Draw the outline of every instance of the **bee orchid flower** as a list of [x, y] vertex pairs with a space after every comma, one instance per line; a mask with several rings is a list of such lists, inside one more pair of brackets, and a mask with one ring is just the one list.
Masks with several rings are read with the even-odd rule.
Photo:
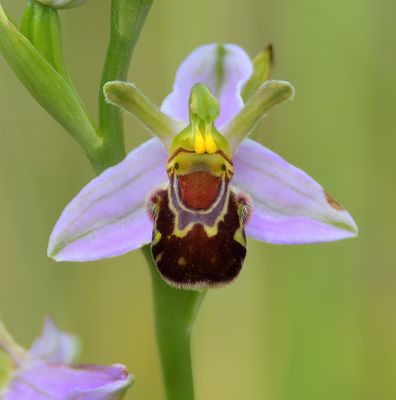
[[279, 103], [292, 97], [295, 89], [287, 82], [268, 79], [268, 49], [252, 61], [243, 49], [233, 44], [209, 44], [194, 50], [184, 61], [178, 69], [172, 92], [166, 97], [159, 110], [134, 85], [124, 82], [108, 82], [103, 89], [108, 101], [134, 114], [155, 136], [134, 150], [119, 164], [108, 169], [89, 183], [64, 210], [51, 235], [48, 251], [49, 256], [57, 261], [86, 261], [117, 256], [151, 243], [152, 256], [163, 278], [173, 286], [193, 289], [204, 286], [217, 286], [233, 280], [241, 269], [246, 252], [246, 235], [254, 239], [275, 244], [300, 244], [332, 241], [355, 236], [358, 228], [349, 213], [316, 182], [304, 172], [288, 163], [275, 153], [247, 137], [268, 110]]
[[[88, 365], [72, 365], [78, 353], [78, 341], [76, 337], [58, 329], [52, 320], [47, 317], [41, 334], [34, 342], [29, 351], [21, 348], [12, 338], [0, 321], [0, 357], [3, 351], [9, 358], [6, 380], [0, 386], [0, 398], [4, 400], [45, 400], [49, 399], [68, 400], [119, 400], [123, 398], [126, 391], [132, 384], [134, 378], [128, 372], [124, 366], [117, 364], [110, 366]], [[0, 371], [2, 365], [0, 358]]]

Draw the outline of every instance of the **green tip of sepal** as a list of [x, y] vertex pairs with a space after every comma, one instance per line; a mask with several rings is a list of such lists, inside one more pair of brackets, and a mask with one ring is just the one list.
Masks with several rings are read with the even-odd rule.
[[167, 149], [172, 139], [172, 138], [184, 128], [184, 124], [171, 118], [165, 114], [142, 93], [134, 84], [121, 81], [110, 81], [104, 85], [103, 90], [105, 98], [108, 103], [119, 107], [133, 114], [151, 133], [159, 138], [164, 144]]
[[274, 52], [272, 44], [269, 44], [266, 48], [259, 53], [253, 60], [253, 72], [251, 76], [244, 86], [241, 93], [243, 99], [245, 104], [251, 97], [265, 81], [271, 78], [272, 69], [274, 57]]

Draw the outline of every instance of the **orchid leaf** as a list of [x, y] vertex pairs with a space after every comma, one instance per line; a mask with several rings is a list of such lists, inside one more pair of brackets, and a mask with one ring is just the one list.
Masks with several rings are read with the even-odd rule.
[[21, 82], [44, 109], [66, 129], [80, 144], [90, 157], [101, 149], [102, 141], [90, 117], [74, 89], [69, 84], [34, 46], [10, 21], [0, 4], [0, 51]]

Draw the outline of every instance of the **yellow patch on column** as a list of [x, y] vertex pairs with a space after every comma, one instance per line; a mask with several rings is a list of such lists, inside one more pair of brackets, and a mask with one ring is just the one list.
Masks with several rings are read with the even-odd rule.
[[208, 154], [212, 154], [216, 153], [217, 149], [217, 146], [212, 134], [211, 130], [211, 126], [207, 126], [205, 132], [205, 149]]
[[197, 154], [204, 154], [205, 152], [205, 141], [202, 135], [202, 134], [198, 128], [196, 128], [194, 138], [194, 149]]

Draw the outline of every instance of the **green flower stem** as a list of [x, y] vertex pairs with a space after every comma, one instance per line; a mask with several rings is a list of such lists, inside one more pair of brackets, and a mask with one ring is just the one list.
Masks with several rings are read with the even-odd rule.
[[160, 276], [152, 258], [149, 246], [144, 246], [143, 251], [151, 270], [154, 299], [154, 314], [155, 318], [157, 339], [160, 353], [167, 399], [168, 400], [194, 400], [194, 395], [193, 376], [191, 362], [190, 340], [192, 328], [206, 291], [190, 291], [175, 289], [168, 285]]
[[8, 331], [0, 319], [0, 351], [2, 350], [8, 354], [11, 358], [15, 365], [18, 365], [22, 359], [26, 356], [25, 350], [21, 347], [19, 345], [13, 338]]
[[[162, 280], [153, 262], [149, 247], [145, 245], [143, 252], [151, 269], [154, 300], [154, 308], [157, 338], [160, 352], [166, 392], [168, 400], [194, 400], [194, 393], [190, 346], [190, 337], [194, 320], [204, 296], [205, 292], [183, 291], [172, 288]], [[112, 27], [110, 41], [100, 89], [100, 102], [99, 106], [100, 126], [104, 141], [109, 147], [109, 154], [113, 156], [107, 160], [108, 166], [121, 160], [124, 156], [124, 145], [123, 124], [121, 112], [117, 107], [107, 104], [103, 92], [103, 85], [109, 81], [126, 81], [131, 55], [153, 0], [113, 0], [111, 21]]]
[[[79, 142], [97, 173], [121, 161], [125, 155], [122, 113], [117, 107], [106, 103], [103, 92], [103, 85], [108, 81], [122, 81], [126, 79], [132, 53], [153, 0], [112, 0], [111, 19], [111, 36], [100, 88], [99, 117], [99, 129], [96, 128], [70, 80], [61, 56], [59, 19], [55, 11], [49, 10], [32, 0], [23, 18], [22, 29], [27, 36], [21, 33], [8, 19], [0, 4], [0, 50], [20, 80], [45, 110], [57, 120]], [[172, 289], [159, 276], [147, 247], [144, 252], [152, 271], [155, 313], [157, 336], [161, 357], [168, 400], [194, 400], [190, 345], [191, 330], [197, 312], [205, 293]], [[0, 323], [0, 347], [6, 348], [16, 364], [23, 355], [23, 350], [16, 345]], [[156, 122], [165, 129], [170, 129], [172, 124], [161, 116]], [[150, 111], [150, 104], [143, 101], [142, 115]]]
[[99, 129], [103, 136], [106, 153], [106, 162], [107, 166], [114, 165], [120, 161], [125, 157], [123, 124], [121, 111], [112, 105], [107, 104], [103, 92], [103, 86], [107, 81], [116, 80], [126, 81], [131, 58], [135, 46], [148, 13], [152, 4], [153, 0], [112, 0], [111, 15], [111, 31], [110, 40], [100, 86], [99, 95]]

